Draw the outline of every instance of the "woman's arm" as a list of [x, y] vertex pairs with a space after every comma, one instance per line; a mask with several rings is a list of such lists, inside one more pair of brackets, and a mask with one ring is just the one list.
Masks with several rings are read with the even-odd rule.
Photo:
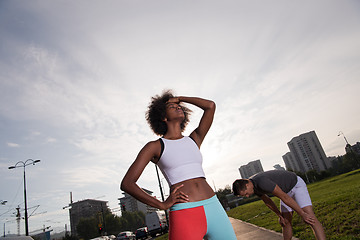
[[175, 188], [171, 193], [167, 200], [164, 202], [158, 201], [155, 197], [151, 196], [141, 189], [136, 183], [145, 168], [150, 161], [160, 155], [159, 154], [160, 145], [159, 141], [154, 141], [148, 143], [142, 148], [137, 157], [126, 173], [121, 183], [121, 189], [129, 194], [138, 200], [153, 207], [164, 210], [170, 208], [174, 203], [179, 202], [187, 202], [187, 196], [179, 190], [182, 186]]
[[190, 135], [196, 142], [199, 147], [200, 147], [204, 139], [212, 124], [215, 112], [216, 106], [215, 102], [206, 99], [195, 97], [190, 97], [180, 96], [175, 98], [179, 102], [183, 102], [191, 104], [196, 106], [200, 108], [204, 111], [198, 126]]

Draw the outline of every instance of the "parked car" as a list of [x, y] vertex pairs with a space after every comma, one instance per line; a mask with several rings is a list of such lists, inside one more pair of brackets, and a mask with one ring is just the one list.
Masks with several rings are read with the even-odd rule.
[[0, 237], [0, 239], [4, 239], [9, 240], [7, 239], [12, 240], [33, 240], [35, 239], [30, 236], [19, 236], [11, 237], [7, 236], [5, 237]]
[[130, 231], [126, 231], [119, 233], [116, 239], [117, 240], [134, 240], [136, 239], [134, 233]]
[[146, 227], [141, 227], [143, 228], [138, 228], [135, 233], [136, 239], [136, 240], [141, 239], [146, 239], [148, 236], [148, 228]]

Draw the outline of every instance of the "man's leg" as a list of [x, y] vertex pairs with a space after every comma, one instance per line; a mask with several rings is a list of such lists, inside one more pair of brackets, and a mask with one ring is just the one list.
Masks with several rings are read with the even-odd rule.
[[312, 228], [315, 236], [317, 240], [325, 240], [326, 238], [324, 230], [322, 225], [318, 220], [315, 215], [313, 211], [312, 206], [307, 206], [302, 208], [307, 214], [311, 215], [315, 219], [315, 223], [312, 225], [310, 225]]
[[282, 212], [282, 216], [287, 220], [287, 224], [283, 226], [282, 227], [283, 236], [284, 240], [289, 240], [291, 239], [293, 235], [292, 226], [292, 218], [293, 212]]

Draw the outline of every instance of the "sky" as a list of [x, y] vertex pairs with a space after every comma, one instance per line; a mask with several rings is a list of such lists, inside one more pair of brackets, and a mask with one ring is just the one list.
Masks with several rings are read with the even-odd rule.
[[[70, 224], [68, 209], [62, 209], [70, 204], [70, 191], [74, 202], [86, 199], [108, 200], [108, 207], [118, 214], [118, 198], [123, 197], [119, 183], [141, 148], [148, 142], [158, 138], [150, 129], [145, 119], [146, 108], [152, 97], [170, 88], [177, 95], [201, 97], [215, 101], [217, 108], [213, 124], [202, 145], [203, 165], [207, 180], [215, 191], [230, 184], [240, 176], [239, 167], [260, 158], [264, 170], [271, 170], [275, 164], [285, 165], [281, 157], [289, 151], [287, 144], [292, 138], [309, 131], [315, 130], [327, 156], [336, 156], [345, 154], [345, 137], [351, 145], [360, 140], [360, 93], [360, 2], [355, 0], [307, 0], [303, 1], [187, 0], [182, 1], [164, 0], [89, 0], [24, 1], [16, 0], [0, 0], [0, 200], [8, 202], [0, 207], [0, 223], [7, 233], [17, 234], [15, 209], [18, 205], [24, 214], [23, 179], [23, 168], [8, 170], [9, 166], [28, 159], [40, 159], [39, 164], [26, 166], [27, 197], [30, 233], [48, 225], [56, 232], [63, 231]], [[149, 164], [138, 181], [139, 186], [152, 191], [155, 196], [160, 197], [154, 164]], [[193, 112], [184, 135], [188, 135], [197, 125], [202, 113], [196, 106], [187, 105]], [[168, 185], [161, 175], [161, 180], [168, 195]], [[19, 229], [24, 233], [24, 220]]]

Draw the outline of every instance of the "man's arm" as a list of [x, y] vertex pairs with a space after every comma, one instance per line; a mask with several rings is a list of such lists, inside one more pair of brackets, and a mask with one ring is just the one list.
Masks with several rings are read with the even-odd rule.
[[273, 211], [279, 218], [279, 222], [283, 227], [286, 223], [288, 221], [284, 218], [283, 217], [280, 211], [276, 205], [272, 200], [272, 199], [265, 194], [261, 196], [261, 198], [267, 207]]
[[316, 220], [304, 211], [300, 207], [295, 201], [295, 200], [282, 191], [278, 185], [276, 185], [272, 193], [273, 194], [281, 199], [284, 203], [290, 207], [300, 215], [305, 222], [309, 224], [313, 224], [315, 221]]

